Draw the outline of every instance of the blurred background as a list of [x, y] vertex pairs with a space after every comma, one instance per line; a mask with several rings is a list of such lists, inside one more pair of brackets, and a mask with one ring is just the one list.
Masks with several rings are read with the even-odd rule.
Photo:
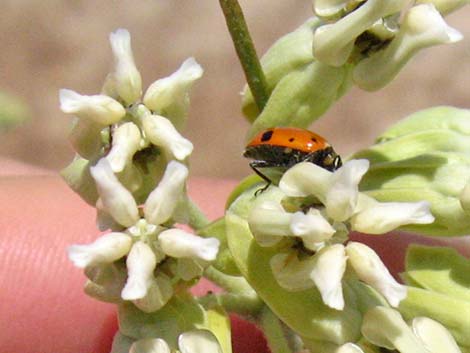
[[[16, 126], [0, 131], [0, 156], [18, 160], [59, 171], [74, 157], [67, 140], [67, 134], [72, 118], [59, 111], [58, 92], [59, 88], [71, 88], [83, 94], [97, 94], [113, 62], [108, 40], [109, 33], [119, 27], [127, 28], [131, 33], [134, 56], [143, 78], [144, 89], [155, 80], [174, 72], [187, 57], [194, 56], [205, 69], [205, 74], [192, 90], [189, 124], [184, 134], [195, 144], [195, 150], [191, 158], [192, 175], [229, 178], [240, 178], [250, 173], [246, 160], [241, 156], [245, 143], [244, 136], [249, 125], [241, 115], [239, 94], [244, 83], [243, 73], [238, 62], [217, 0], [146, 0], [142, 1], [44, 0], [3, 0], [0, 24], [2, 48], [0, 58], [0, 91], [18, 98], [29, 106], [29, 119]], [[447, 22], [465, 35], [464, 40], [456, 44], [427, 49], [409, 63], [394, 82], [379, 92], [367, 93], [356, 88], [343, 98], [321, 119], [313, 124], [312, 129], [329, 139], [339, 154], [347, 155], [372, 143], [375, 137], [389, 125], [414, 111], [437, 105], [450, 105], [469, 108], [470, 70], [470, 7], [446, 17]], [[259, 55], [264, 53], [277, 38], [294, 29], [312, 15], [310, 0], [260, 0], [254, 1], [240, 0]], [[24, 109], [18, 109], [16, 104], [2, 103], [3, 95], [0, 95], [0, 105], [20, 117], [27, 115]]]

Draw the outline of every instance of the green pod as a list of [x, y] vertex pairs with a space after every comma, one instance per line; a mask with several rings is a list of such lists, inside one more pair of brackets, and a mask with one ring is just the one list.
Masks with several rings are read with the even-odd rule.
[[[264, 75], [265, 75], [268, 93], [271, 93], [279, 81], [285, 76], [291, 72], [306, 66], [314, 60], [312, 52], [313, 32], [323, 23], [318, 17], [312, 17], [299, 27], [292, 32], [285, 35], [276, 41], [260, 59]], [[249, 121], [253, 122], [260, 112], [255, 102], [252, 94], [248, 86], [245, 86], [242, 95], [242, 111]]]

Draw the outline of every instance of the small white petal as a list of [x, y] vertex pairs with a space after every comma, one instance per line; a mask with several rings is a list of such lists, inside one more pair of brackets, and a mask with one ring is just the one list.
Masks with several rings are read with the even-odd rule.
[[292, 234], [301, 238], [306, 248], [315, 251], [317, 248], [317, 243], [322, 242], [332, 237], [335, 232], [335, 230], [321, 214], [317, 209], [311, 208], [306, 215], [300, 211], [293, 214], [291, 221], [290, 227]]
[[144, 208], [145, 219], [150, 223], [158, 225], [164, 223], [170, 219], [183, 195], [187, 177], [188, 177], [188, 170], [186, 166], [176, 161], [170, 161], [166, 168], [163, 178], [158, 185], [150, 194], [147, 198]]
[[189, 104], [189, 92], [194, 82], [202, 76], [203, 70], [201, 66], [192, 58], [188, 58], [181, 66], [178, 70], [169, 76], [154, 82], [147, 90], [143, 99], [144, 104], [153, 111], [170, 119], [178, 129], [183, 128], [187, 115]]
[[111, 263], [121, 258], [127, 254], [131, 248], [132, 242], [131, 238], [127, 235], [122, 233], [114, 232], [103, 235], [92, 243], [84, 245], [72, 245], [67, 250], [69, 258], [77, 267], [84, 268], [90, 265], [102, 263]]
[[133, 343], [130, 348], [129, 353], [172, 353], [167, 343], [163, 339], [157, 338], [144, 338], [146, 339], [141, 339]]
[[346, 262], [347, 258], [344, 246], [340, 244], [336, 244], [331, 246], [327, 246], [321, 249], [318, 253], [314, 255], [315, 259], [315, 264], [310, 275], [311, 278], [320, 292], [324, 303], [328, 306], [341, 311], [344, 307], [344, 300], [342, 290], [342, 280], [346, 267]]
[[147, 136], [151, 143], [158, 146], [175, 158], [179, 160], [183, 160], [189, 156], [192, 152], [193, 146], [191, 142], [179, 134], [179, 133], [169, 119], [156, 115], [148, 114], [143, 117], [143, 128]]
[[111, 33], [109, 38], [115, 61], [115, 66], [113, 76], [116, 91], [123, 100], [128, 104], [130, 104], [136, 101], [140, 98], [142, 91], [142, 85], [141, 76], [135, 65], [131, 45], [131, 38], [129, 32], [125, 29], [119, 29], [112, 33]]
[[356, 210], [358, 196], [359, 192], [358, 187], [360, 180], [367, 171], [369, 167], [369, 161], [364, 159], [362, 160], [353, 160], [346, 162], [343, 166], [333, 173], [330, 186], [327, 193], [325, 204], [328, 216], [335, 220], [335, 221], [342, 222], [348, 219]]
[[162, 308], [171, 298], [173, 294], [173, 288], [170, 280], [167, 276], [163, 274], [159, 274], [156, 278], [151, 280], [151, 284], [148, 288], [147, 293], [143, 298], [134, 300], [133, 299], [133, 303], [141, 310], [147, 313], [151, 313], [156, 311]]
[[183, 353], [223, 353], [219, 343], [217, 339], [213, 333], [207, 330], [192, 330], [194, 331], [189, 331], [182, 334], [178, 337], [178, 342], [179, 350]]
[[391, 306], [398, 307], [400, 301], [406, 298], [407, 292], [406, 286], [402, 285], [395, 281], [395, 280], [374, 250], [364, 244], [356, 242], [349, 242], [345, 249], [350, 263], [359, 279], [375, 289], [384, 296]]
[[147, 292], [154, 280], [153, 273], [157, 263], [155, 255], [150, 247], [142, 241], [137, 241], [132, 247], [127, 258], [128, 279], [124, 288], [121, 294], [122, 298], [126, 300], [134, 300], [144, 298], [147, 294]]
[[113, 131], [112, 138], [112, 147], [106, 158], [110, 163], [112, 170], [116, 173], [122, 172], [125, 166], [132, 158], [135, 153], [140, 148], [141, 136], [139, 128], [132, 121], [121, 125], [115, 130]]
[[192, 258], [201, 259], [207, 261], [214, 261], [217, 255], [220, 243], [218, 239], [214, 238], [203, 238], [198, 236], [176, 228], [169, 229], [159, 234], [158, 241], [163, 251], [168, 255], [177, 258]]
[[291, 236], [292, 232], [290, 226], [292, 219], [292, 214], [285, 211], [280, 204], [280, 203], [273, 200], [269, 200], [258, 203], [253, 208], [248, 217], [248, 222], [250, 229], [258, 243], [262, 246], [267, 247], [272, 246], [279, 242], [283, 236]]
[[73, 114], [82, 119], [103, 125], [110, 125], [115, 123], [122, 119], [126, 112], [123, 106], [118, 102], [112, 98], [104, 95], [91, 95], [93, 96], [81, 95], [74, 91], [67, 89], [62, 89], [59, 92], [60, 108], [63, 112]]
[[352, 343], [348, 343], [344, 344], [337, 349], [334, 353], [364, 353], [364, 351], [358, 346]]
[[426, 317], [417, 317], [412, 320], [412, 329], [415, 334], [424, 344], [427, 349], [432, 353], [462, 353], [455, 340], [447, 329], [443, 325], [438, 322]]
[[361, 206], [362, 210], [351, 218], [351, 223], [352, 229], [361, 232], [371, 234], [383, 234], [404, 225], [411, 224], [428, 224], [433, 222], [434, 218], [430, 211], [430, 203], [426, 201], [411, 203], [400, 202], [380, 203], [362, 194], [360, 204], [368, 203], [367, 207]]
[[273, 256], [270, 261], [270, 266], [273, 274], [276, 280], [281, 287], [289, 291], [301, 291], [313, 287], [315, 283], [309, 278], [315, 264], [315, 258], [312, 256], [299, 262], [296, 251], [292, 251], [288, 253], [280, 253]]
[[140, 218], [136, 202], [131, 193], [122, 185], [114, 174], [107, 159], [101, 158], [95, 166], [90, 168], [91, 174], [94, 178], [103, 207], [119, 224], [128, 227], [132, 226]]
[[300, 197], [311, 195], [316, 196], [321, 202], [325, 201], [326, 193], [330, 185], [330, 181], [332, 173], [312, 163], [307, 162], [303, 162], [297, 164], [288, 170], [284, 174], [279, 183], [280, 189], [289, 196]]

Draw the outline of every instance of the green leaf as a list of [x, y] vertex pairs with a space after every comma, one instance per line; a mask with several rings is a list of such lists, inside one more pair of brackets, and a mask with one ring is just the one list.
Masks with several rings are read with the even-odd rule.
[[416, 286], [449, 296], [453, 298], [464, 300], [470, 302], [470, 262], [466, 258], [462, 256], [454, 249], [446, 247], [430, 247], [413, 245], [408, 248], [406, 258], [406, 278], [411, 281]]

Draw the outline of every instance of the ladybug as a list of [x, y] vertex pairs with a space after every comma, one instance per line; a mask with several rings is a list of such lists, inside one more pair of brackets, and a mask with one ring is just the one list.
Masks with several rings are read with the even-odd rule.
[[265, 180], [268, 184], [257, 192], [263, 192], [271, 185], [272, 181], [269, 177], [261, 172], [259, 168], [279, 168], [285, 171], [296, 164], [302, 162], [310, 162], [330, 171], [334, 171], [342, 165], [341, 157], [337, 154], [329, 143], [324, 138], [317, 134], [305, 129], [290, 127], [275, 127], [263, 131], [256, 135], [246, 147], [243, 156], [253, 160], [249, 165], [258, 176]]

